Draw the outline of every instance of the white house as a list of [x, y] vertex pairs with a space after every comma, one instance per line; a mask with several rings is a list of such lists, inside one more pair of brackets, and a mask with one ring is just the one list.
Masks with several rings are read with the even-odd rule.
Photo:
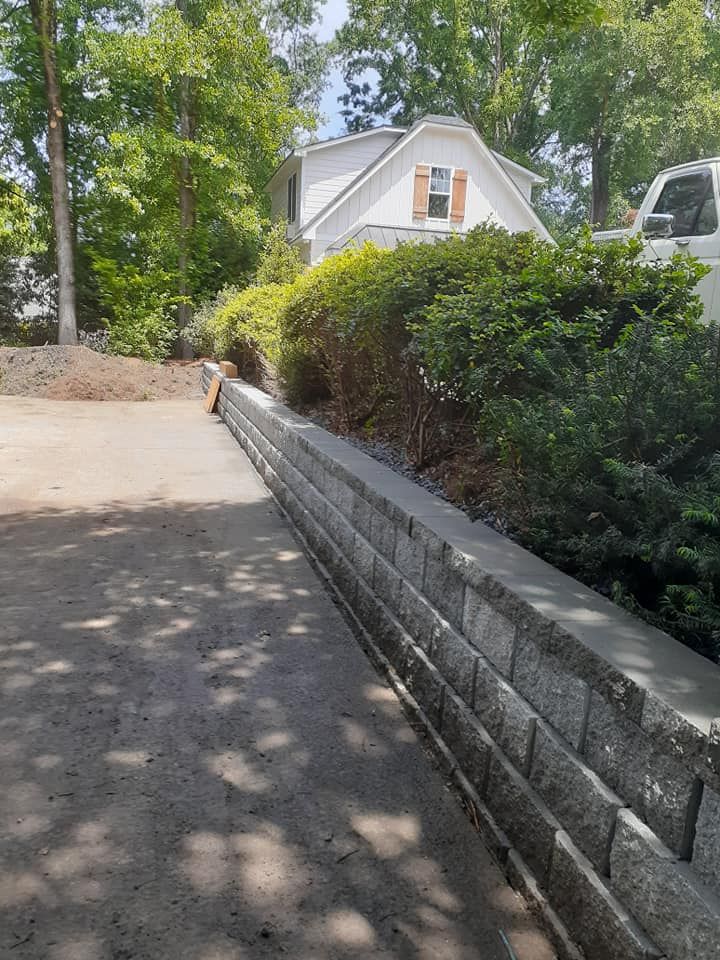
[[489, 219], [513, 232], [532, 230], [545, 239], [550, 237], [531, 204], [532, 186], [544, 182], [540, 176], [489, 149], [471, 125], [457, 118], [427, 115], [408, 128], [383, 126], [294, 149], [276, 171], [266, 187], [271, 195], [273, 218], [287, 218], [289, 241], [300, 246], [304, 261], [313, 264], [353, 243], [374, 240], [379, 246], [392, 247], [403, 240], [435, 240], [453, 231], [465, 232]]

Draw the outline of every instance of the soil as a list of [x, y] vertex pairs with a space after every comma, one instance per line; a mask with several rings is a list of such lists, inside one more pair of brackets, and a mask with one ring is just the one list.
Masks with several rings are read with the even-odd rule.
[[[334, 402], [330, 399], [297, 408], [300, 413], [398, 474], [412, 481], [436, 496], [451, 503], [467, 514], [472, 521], [481, 521], [513, 541], [520, 542], [518, 523], [520, 516], [516, 508], [515, 524], [503, 513], [497, 466], [485, 458], [474, 437], [463, 426], [447, 424], [444, 439], [445, 453], [434, 457], [430, 463], [419, 469], [408, 457], [403, 449], [405, 432], [404, 421], [386, 414], [375, 421], [371, 437], [360, 425], [348, 431]], [[284, 397], [275, 395], [283, 402], [288, 402]]]
[[139, 359], [104, 355], [83, 347], [49, 345], [40, 347], [0, 348], [0, 394], [37, 397], [58, 400], [128, 400], [132, 401], [201, 398], [200, 375], [202, 361], [169, 361], [163, 364], [153, 364]]

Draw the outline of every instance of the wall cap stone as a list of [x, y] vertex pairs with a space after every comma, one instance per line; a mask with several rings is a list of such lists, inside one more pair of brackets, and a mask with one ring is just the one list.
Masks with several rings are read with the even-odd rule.
[[720, 759], [708, 755], [708, 737], [714, 720], [720, 717], [720, 668], [662, 632], [646, 625], [614, 604], [480, 522], [473, 522], [460, 510], [412, 483], [242, 380], [226, 380], [215, 364], [205, 364], [204, 374], [219, 374], [226, 391], [257, 405], [279, 430], [293, 432], [300, 443], [341, 472], [345, 481], [354, 476], [357, 491], [383, 513], [403, 514], [411, 530], [417, 526], [446, 545], [444, 555], [461, 575], [464, 567], [467, 581], [504, 613], [520, 619], [543, 642], [552, 643], [556, 657], [572, 649], [571, 668], [623, 709], [627, 707], [634, 720], [641, 723], [645, 694], [651, 694], [655, 705], [650, 722], [644, 725], [647, 733], [680, 756], [689, 765], [705, 764], [709, 778], [720, 773]]

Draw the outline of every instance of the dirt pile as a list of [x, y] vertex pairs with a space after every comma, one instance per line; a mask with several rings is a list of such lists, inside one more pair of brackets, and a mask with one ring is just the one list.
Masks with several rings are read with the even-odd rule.
[[197, 398], [201, 397], [200, 378], [201, 361], [154, 364], [138, 359], [102, 355], [84, 347], [53, 346], [0, 349], [0, 394], [42, 397], [59, 400], [144, 400]]

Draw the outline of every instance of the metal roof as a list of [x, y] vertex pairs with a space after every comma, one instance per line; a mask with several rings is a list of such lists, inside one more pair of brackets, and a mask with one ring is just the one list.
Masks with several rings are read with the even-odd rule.
[[336, 253], [352, 245], [360, 245], [369, 241], [380, 247], [393, 249], [400, 243], [416, 241], [421, 242], [432, 242], [437, 240], [446, 239], [453, 235], [462, 235], [462, 231], [454, 230], [428, 230], [420, 228], [395, 227], [386, 225], [366, 224], [356, 224], [348, 231], [336, 239], [327, 249], [328, 253]]

